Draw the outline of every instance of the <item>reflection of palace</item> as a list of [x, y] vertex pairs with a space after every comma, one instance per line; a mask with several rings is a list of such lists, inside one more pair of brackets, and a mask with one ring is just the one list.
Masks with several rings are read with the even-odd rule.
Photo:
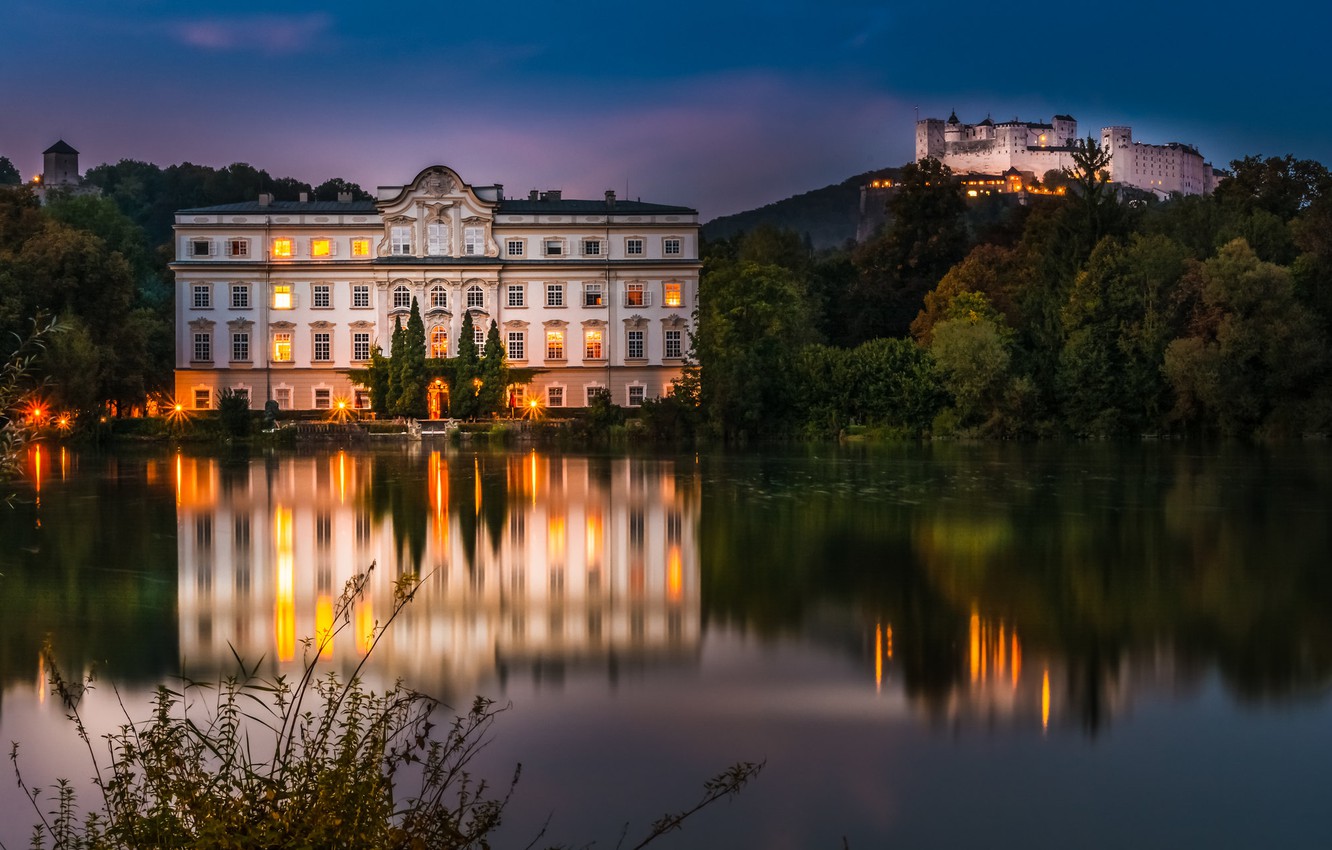
[[324, 655], [336, 668], [351, 670], [360, 662], [375, 632], [392, 610], [395, 577], [419, 571], [424, 585], [375, 649], [376, 667], [423, 687], [467, 685], [500, 669], [692, 656], [699, 645], [700, 625], [696, 500], [673, 474], [662, 475], [656, 461], [621, 459], [608, 461], [537, 455], [462, 456], [434, 450], [421, 458], [424, 476], [395, 458], [392, 473], [376, 475], [376, 457], [349, 454], [250, 462], [237, 469], [213, 459], [177, 457], [180, 644], [184, 669], [225, 671], [234, 664], [230, 646], [246, 661], [275, 660], [284, 668], [302, 661], [304, 640], [333, 628], [338, 598], [346, 581], [375, 561], [368, 594], [353, 606], [345, 627]]

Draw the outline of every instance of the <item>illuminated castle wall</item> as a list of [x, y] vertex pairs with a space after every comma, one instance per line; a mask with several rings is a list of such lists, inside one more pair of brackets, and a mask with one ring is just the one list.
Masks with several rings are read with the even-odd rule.
[[[589, 459], [517, 455], [485, 460], [503, 466], [504, 496], [483, 493], [478, 459], [429, 454], [426, 480], [419, 482], [424, 538], [419, 567], [425, 585], [375, 649], [376, 665], [424, 686], [473, 682], [504, 668], [540, 663], [597, 664], [610, 659], [692, 657], [701, 636], [695, 504], [692, 493], [675, 490], [675, 477], [637, 474], [647, 461], [614, 460], [609, 477], [593, 474]], [[177, 457], [180, 649], [185, 670], [227, 670], [232, 664], [230, 644], [247, 660], [269, 659], [285, 669], [302, 661], [303, 639], [325, 633], [334, 623], [335, 606], [345, 581], [375, 561], [368, 595], [352, 608], [350, 625], [324, 655], [335, 668], [354, 669], [392, 607], [394, 577], [412, 569], [414, 560], [394, 521], [414, 512], [376, 512], [368, 502], [374, 457], [338, 455], [327, 458], [290, 460], [271, 476], [260, 461], [238, 473], [224, 471], [215, 460]], [[486, 520], [487, 498], [506, 499], [501, 531], [494, 535]], [[647, 482], [671, 492], [646, 493]], [[475, 492], [450, 494], [450, 486]]]
[[[1056, 115], [1050, 123], [1014, 120], [996, 123], [988, 117], [977, 124], [964, 124], [952, 113], [947, 120], [927, 117], [916, 122], [916, 160], [934, 157], [957, 173], [1001, 176], [1016, 170], [1042, 179], [1047, 171], [1073, 167], [1071, 147], [1078, 138], [1077, 120], [1068, 115]], [[1107, 127], [1101, 130], [1101, 144], [1111, 149], [1110, 182], [1153, 192], [1165, 198], [1173, 193], [1189, 195], [1210, 193], [1215, 187], [1216, 173], [1194, 146], [1176, 142], [1157, 146], [1133, 141], [1130, 127]]]

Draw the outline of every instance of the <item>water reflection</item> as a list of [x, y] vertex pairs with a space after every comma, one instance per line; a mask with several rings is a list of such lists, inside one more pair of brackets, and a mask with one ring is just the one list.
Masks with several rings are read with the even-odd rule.
[[283, 668], [300, 662], [308, 650], [301, 638], [328, 634], [343, 584], [375, 562], [367, 595], [348, 611], [349, 625], [324, 650], [324, 661], [348, 671], [358, 666], [393, 608], [394, 581], [411, 572], [424, 580], [416, 599], [383, 634], [374, 653], [375, 664], [417, 687], [451, 693], [518, 671], [557, 677], [567, 665], [601, 666], [611, 673], [622, 663], [689, 658], [697, 652], [701, 635], [696, 480], [678, 481], [671, 464], [641, 459], [601, 459], [519, 454], [453, 454], [434, 449], [417, 464], [374, 454], [255, 459], [238, 463], [177, 455], [179, 643], [183, 668], [192, 676], [230, 671], [234, 652], [249, 661], [266, 658]]

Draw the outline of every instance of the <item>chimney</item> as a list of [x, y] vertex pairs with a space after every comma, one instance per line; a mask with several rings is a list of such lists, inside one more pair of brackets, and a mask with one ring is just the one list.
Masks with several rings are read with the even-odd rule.
[[346, 204], [352, 202], [352, 193], [348, 192], [339, 192], [337, 195], [337, 201], [341, 204]]
[[539, 198], [539, 194], [537, 189], [530, 190], [528, 200], [531, 201], [537, 201]]
[[561, 201], [562, 190], [555, 189], [553, 190], [548, 190], [542, 193], [541, 200], [546, 201]]
[[495, 184], [495, 188], [496, 192], [497, 200], [504, 201], [503, 184]]
[[299, 192], [299, 202], [303, 204], [309, 203], [309, 192]]
[[258, 202], [261, 207], [265, 207], [270, 206], [273, 200], [273, 197], [271, 193], [259, 193]]
[[616, 203], [616, 195], [614, 190], [606, 190], [605, 195], [605, 203], [608, 208], [614, 208]]

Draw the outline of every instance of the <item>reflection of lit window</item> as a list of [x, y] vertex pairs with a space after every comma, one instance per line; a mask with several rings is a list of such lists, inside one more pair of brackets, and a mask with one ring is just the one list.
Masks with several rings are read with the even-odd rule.
[[291, 258], [293, 255], [293, 240], [288, 238], [274, 239], [272, 246], [272, 254], [274, 258]]
[[273, 309], [285, 310], [293, 308], [294, 304], [291, 285], [275, 285], [273, 291], [273, 299], [272, 303]]
[[292, 358], [292, 334], [289, 332], [275, 332], [273, 339], [273, 360], [276, 362], [290, 362]]
[[681, 294], [681, 284], [677, 282], [668, 282], [664, 284], [664, 305], [670, 307], [678, 307], [682, 305]]
[[332, 242], [328, 239], [313, 239], [311, 242], [311, 256], [315, 258], [326, 258], [332, 256]]
[[598, 329], [590, 329], [585, 331], [585, 346], [584, 359], [596, 360], [603, 358], [603, 338], [602, 331]]

